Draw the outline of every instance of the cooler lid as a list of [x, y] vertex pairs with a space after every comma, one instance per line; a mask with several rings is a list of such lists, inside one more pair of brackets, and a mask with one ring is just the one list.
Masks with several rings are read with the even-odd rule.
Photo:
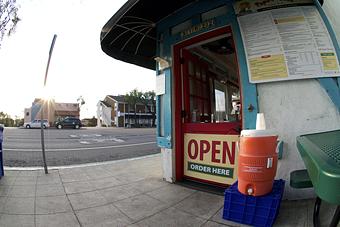
[[267, 130], [242, 130], [241, 133], [241, 138], [242, 136], [245, 137], [261, 137], [274, 136], [278, 136], [278, 134], [273, 130], [269, 130], [265, 129]]

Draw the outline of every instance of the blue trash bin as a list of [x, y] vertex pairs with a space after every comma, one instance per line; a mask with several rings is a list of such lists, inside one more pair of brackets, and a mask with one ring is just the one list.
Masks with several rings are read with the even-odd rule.
[[0, 179], [3, 175], [4, 176], [3, 160], [3, 154], [2, 150], [3, 136], [4, 126], [0, 124]]

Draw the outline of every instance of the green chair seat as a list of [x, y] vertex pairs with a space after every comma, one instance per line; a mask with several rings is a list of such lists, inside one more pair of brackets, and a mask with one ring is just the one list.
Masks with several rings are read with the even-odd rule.
[[308, 173], [306, 169], [301, 169], [303, 170], [296, 170], [290, 173], [290, 186], [294, 188], [308, 188], [313, 187], [311, 180]]

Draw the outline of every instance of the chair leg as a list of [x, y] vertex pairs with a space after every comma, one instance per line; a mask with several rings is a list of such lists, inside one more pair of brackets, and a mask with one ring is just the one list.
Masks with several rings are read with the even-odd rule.
[[313, 215], [313, 226], [315, 227], [319, 227], [320, 225], [319, 214], [321, 203], [321, 199], [318, 197], [317, 196], [315, 203]]
[[335, 212], [331, 222], [330, 227], [336, 227], [338, 225], [340, 218], [340, 206], [337, 206], [337, 208]]

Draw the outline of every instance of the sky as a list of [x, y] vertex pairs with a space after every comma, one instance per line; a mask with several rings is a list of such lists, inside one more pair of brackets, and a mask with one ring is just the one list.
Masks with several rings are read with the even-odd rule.
[[[35, 98], [42, 97], [43, 94], [60, 102], [76, 102], [79, 96], [84, 97], [85, 103], [81, 108], [81, 118], [96, 116], [96, 105], [99, 100], [103, 100], [106, 95], [123, 95], [135, 88], [144, 91], [155, 90], [155, 71], [146, 69], [111, 58], [102, 51], [100, 45], [100, 33], [103, 26], [127, 0], [103, 0], [99, 1], [83, 0], [17, 0], [20, 7], [18, 13], [21, 20], [18, 24], [15, 33], [8, 38], [4, 38], [0, 52], [0, 110], [14, 117], [24, 117], [24, 108], [30, 107]], [[54, 48], [48, 75], [46, 91], [43, 90], [43, 83], [50, 46], [54, 34], [58, 34]]]

